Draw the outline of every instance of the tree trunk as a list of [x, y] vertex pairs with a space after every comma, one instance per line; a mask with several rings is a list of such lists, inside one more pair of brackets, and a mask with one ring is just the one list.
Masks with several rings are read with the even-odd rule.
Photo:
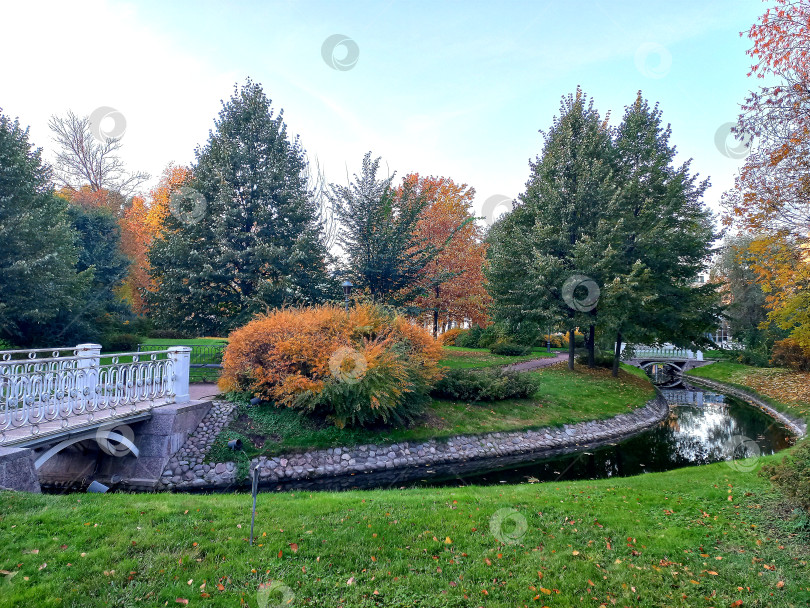
[[595, 325], [591, 323], [589, 330], [588, 345], [587, 343], [588, 353], [588, 367], [592, 369], [595, 368]]
[[439, 285], [435, 285], [435, 292], [437, 300], [436, 306], [434, 307], [433, 314], [433, 336], [435, 340], [438, 336], [438, 330], [439, 324], [438, 319], [439, 315], [438, 306], [438, 300], [440, 292]]
[[575, 346], [575, 330], [571, 329], [569, 332], [569, 358], [568, 364], [569, 370], [574, 370]]
[[622, 336], [621, 331], [617, 332], [615, 348], [613, 364], [612, 373], [613, 377], [618, 377], [619, 366], [621, 353], [622, 340]]

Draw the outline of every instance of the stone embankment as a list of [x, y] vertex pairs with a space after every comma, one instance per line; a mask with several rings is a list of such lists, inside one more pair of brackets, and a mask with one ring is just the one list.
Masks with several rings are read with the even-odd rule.
[[[387, 445], [364, 445], [348, 448], [332, 448], [272, 457], [261, 457], [251, 461], [251, 468], [258, 467], [262, 484], [345, 476], [360, 473], [375, 473], [428, 466], [437, 466], [479, 460], [494, 459], [529, 453], [538, 456], [579, 451], [593, 444], [622, 439], [653, 427], [669, 414], [669, 406], [660, 394], [644, 407], [607, 419], [526, 431], [489, 433], [416, 443], [405, 442]], [[221, 489], [240, 484], [245, 480], [237, 479], [237, 468], [235, 462], [205, 463], [205, 456], [219, 433], [231, 420], [236, 410], [233, 404], [218, 400], [183, 446], [169, 461], [157, 489], [178, 490]]]

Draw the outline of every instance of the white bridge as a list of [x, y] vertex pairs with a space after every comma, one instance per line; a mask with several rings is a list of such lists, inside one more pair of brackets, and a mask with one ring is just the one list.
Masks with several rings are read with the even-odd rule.
[[661, 346], [631, 345], [631, 349], [621, 345], [622, 359], [629, 364], [641, 368], [651, 376], [656, 377], [668, 367], [675, 372], [678, 379], [670, 383], [673, 387], [680, 382], [679, 378], [684, 372], [711, 362], [704, 360], [702, 351], [695, 351], [666, 344]]
[[131, 439], [115, 432], [116, 426], [149, 418], [154, 407], [189, 402], [189, 368], [191, 347], [179, 346], [162, 350], [102, 355], [99, 344], [82, 344], [77, 347], [0, 351], [0, 448], [56, 445], [40, 455], [36, 462], [37, 470], [51, 457], [69, 445], [104, 434], [105, 438], [124, 445], [135, 457], [139, 451]]

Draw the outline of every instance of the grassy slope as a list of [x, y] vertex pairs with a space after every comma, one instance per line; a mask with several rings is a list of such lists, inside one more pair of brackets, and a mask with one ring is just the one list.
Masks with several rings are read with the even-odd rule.
[[[423, 441], [432, 438], [444, 438], [456, 435], [535, 428], [609, 417], [643, 405], [654, 396], [654, 390], [644, 374], [635, 368], [625, 367], [618, 381], [612, 378], [608, 369], [591, 370], [579, 365], [573, 374], [558, 366], [531, 373], [538, 383], [538, 389], [533, 398], [476, 404], [439, 400], [432, 401], [426, 420], [409, 428], [393, 428], [382, 431], [341, 429], [309, 421], [296, 412], [266, 406], [245, 410], [247, 418], [234, 423], [221, 434], [209, 455], [211, 462], [233, 459], [233, 452], [227, 449], [227, 441], [239, 435], [246, 447], [246, 455], [251, 458], [263, 454], [268, 455], [304, 449], [404, 441]], [[270, 439], [260, 447], [253, 447], [246, 438], [250, 435]]]
[[780, 411], [798, 417], [808, 418], [810, 413], [810, 388], [807, 384], [810, 375], [779, 368], [758, 368], [730, 361], [722, 361], [691, 370], [686, 374], [723, 382], [754, 393]]
[[[626, 479], [528, 485], [335, 493], [264, 494], [259, 497], [256, 521], [257, 546], [249, 547], [250, 495], [66, 495], [0, 494], [0, 569], [9, 573], [1, 582], [0, 606], [75, 607], [180, 605], [222, 607], [282, 605], [278, 598], [257, 597], [259, 584], [281, 580], [295, 595], [292, 605], [369, 607], [570, 606], [766, 606], [770, 608], [809, 605], [810, 589], [807, 546], [781, 529], [770, 529], [773, 505], [768, 480], [718, 464]], [[526, 521], [524, 534], [514, 525]]]

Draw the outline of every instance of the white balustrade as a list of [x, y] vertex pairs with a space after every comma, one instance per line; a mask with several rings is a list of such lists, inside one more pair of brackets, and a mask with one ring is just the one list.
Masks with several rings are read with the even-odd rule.
[[127, 413], [116, 409], [131, 406], [131, 411], [149, 409], [155, 405], [176, 402], [182, 403], [189, 401], [189, 366], [191, 349], [187, 347], [174, 347], [166, 350], [126, 353], [102, 356], [100, 344], [84, 344], [66, 349], [35, 349], [23, 351], [0, 351], [0, 446], [4, 442], [8, 431], [31, 426], [32, 434], [37, 433], [39, 425], [50, 422], [60, 422], [62, 427], [68, 427], [72, 416], [89, 415], [92, 420], [93, 413], [105, 411], [115, 416]]
[[[689, 349], [666, 345], [658, 347], [653, 347], [642, 345], [633, 345], [634, 359], [671, 359], [694, 360], [703, 361], [703, 351], [693, 351]], [[626, 345], [622, 345], [621, 352], [623, 353]]]

